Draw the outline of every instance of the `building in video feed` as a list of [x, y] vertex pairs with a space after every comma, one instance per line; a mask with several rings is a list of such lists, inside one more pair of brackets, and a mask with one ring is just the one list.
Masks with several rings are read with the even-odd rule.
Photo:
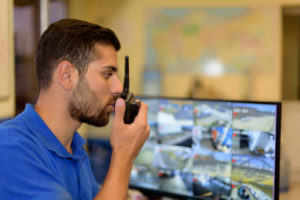
[[159, 139], [159, 143], [163, 144], [183, 146], [191, 147], [192, 143], [192, 130], [194, 125], [193, 110], [193, 105], [191, 101], [187, 101], [165, 100], [160, 100], [159, 104], [159, 108], [157, 114], [157, 131]]
[[183, 147], [179, 146], [165, 145], [158, 145], [160, 146], [156, 146], [155, 152], [154, 167], [164, 169], [170, 169], [188, 171], [191, 169], [192, 165], [192, 158], [191, 154], [192, 154], [191, 148]]
[[274, 158], [275, 154], [275, 138], [273, 133], [264, 132], [260, 131], [252, 130], [233, 130], [232, 139], [231, 153], [235, 154], [248, 155], [256, 155], [258, 156]]
[[[237, 155], [233, 155], [232, 160], [232, 167], [231, 178], [233, 183], [235, 187], [239, 188], [240, 187], [244, 188], [244, 190], [249, 192], [249, 196], [256, 197], [251, 199], [272, 199], [273, 191], [273, 184], [274, 180], [273, 176], [274, 170], [274, 160], [270, 158], [254, 156]], [[238, 190], [234, 190], [233, 192], [238, 192]]]
[[251, 131], [247, 131], [247, 133], [249, 140], [249, 150], [252, 154], [257, 155], [262, 155], [265, 157], [267, 157], [274, 158], [275, 154], [275, 137], [273, 133], [264, 132], [260, 131], [253, 131], [249, 130]]

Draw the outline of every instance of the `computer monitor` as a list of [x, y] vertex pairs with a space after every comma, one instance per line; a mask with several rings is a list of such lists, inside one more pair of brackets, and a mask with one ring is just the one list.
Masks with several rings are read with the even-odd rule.
[[274, 102], [260, 102], [217, 100], [186, 99], [153, 97], [141, 97], [140, 99], [149, 106], [148, 121], [151, 128], [150, 136], [135, 160], [130, 179], [130, 187], [139, 190], [147, 195], [174, 197], [178, 199], [235, 199], [250, 200], [254, 199], [265, 200], [278, 199], [279, 191], [279, 161], [281, 104]]

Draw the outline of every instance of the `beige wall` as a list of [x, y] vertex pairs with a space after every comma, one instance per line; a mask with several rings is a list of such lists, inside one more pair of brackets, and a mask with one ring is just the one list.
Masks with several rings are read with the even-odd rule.
[[13, 58], [14, 60], [13, 43], [13, 1], [9, 0], [1, 0], [0, 3], [0, 47], [1, 45], [0, 52], [0, 119], [13, 116], [15, 112], [15, 94], [14, 89], [15, 91], [14, 84], [14, 64]]
[[300, 159], [299, 153], [300, 145], [300, 101], [284, 101], [282, 105], [282, 125], [281, 138], [282, 150], [281, 155], [282, 157], [286, 157], [290, 163], [290, 173], [291, 171], [290, 178], [291, 182], [299, 182], [300, 180]]
[[[224, 0], [212, 0], [208, 1], [190, 0], [186, 1], [176, 0], [143, 1], [137, 0], [113, 0], [109, 2], [102, 0], [87, 0], [85, 1], [71, 0], [69, 9], [70, 17], [82, 19], [103, 25], [112, 28], [120, 38], [123, 47], [119, 54], [119, 63], [121, 67], [120, 77], [123, 78], [124, 55], [128, 55], [132, 58], [130, 62], [131, 64], [131, 87], [132, 91], [139, 94], [143, 94], [142, 87], [143, 83], [142, 74], [144, 68], [146, 64], [145, 61], [145, 34], [145, 12], [148, 8], [163, 7], [170, 7], [174, 8], [178, 7], [209, 6], [223, 7], [236, 6], [248, 6], [252, 7], [261, 6], [271, 6], [275, 9], [274, 20], [277, 25], [274, 32], [276, 39], [274, 49], [270, 49], [275, 57], [274, 74], [270, 75], [257, 75], [252, 77], [253, 83], [250, 88], [254, 91], [246, 95], [242, 94], [238, 96], [235, 95], [236, 92], [245, 88], [245, 85], [240, 86], [224, 95], [223, 98], [262, 100], [280, 100], [281, 98], [281, 18], [281, 5], [293, 5], [300, 4], [300, 0], [267, 0], [263, 1], [255, 0], [250, 1], [232, 0], [222, 1]], [[172, 75], [164, 74], [163, 87], [163, 94], [167, 96], [187, 96], [190, 88], [189, 81], [190, 77]], [[237, 82], [241, 80], [247, 79], [247, 77], [238, 77], [232, 82]], [[181, 90], [180, 94], [177, 92], [179, 87]]]

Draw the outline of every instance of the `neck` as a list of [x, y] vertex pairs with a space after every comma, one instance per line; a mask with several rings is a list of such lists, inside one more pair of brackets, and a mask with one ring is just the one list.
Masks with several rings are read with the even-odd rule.
[[68, 152], [72, 153], [71, 145], [75, 131], [81, 126], [81, 122], [74, 120], [70, 115], [68, 111], [68, 104], [67, 106], [68, 101], [60, 99], [61, 98], [59, 94], [58, 95], [48, 94], [41, 92], [39, 96], [38, 100], [34, 108], [52, 132], [66, 149]]

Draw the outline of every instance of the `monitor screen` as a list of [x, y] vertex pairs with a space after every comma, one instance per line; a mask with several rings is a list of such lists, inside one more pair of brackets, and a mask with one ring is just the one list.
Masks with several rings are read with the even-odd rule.
[[266, 102], [252, 102], [234, 101], [167, 98], [148, 98], [142, 96], [141, 100], [149, 105], [148, 120], [151, 129], [150, 136], [135, 160], [130, 179], [130, 187], [141, 191], [147, 195], [161, 195], [185, 199], [189, 198], [200, 199], [237, 199], [250, 200], [254, 199], [267, 200], [278, 199], [279, 183], [279, 160], [280, 126], [281, 107], [280, 103]]

